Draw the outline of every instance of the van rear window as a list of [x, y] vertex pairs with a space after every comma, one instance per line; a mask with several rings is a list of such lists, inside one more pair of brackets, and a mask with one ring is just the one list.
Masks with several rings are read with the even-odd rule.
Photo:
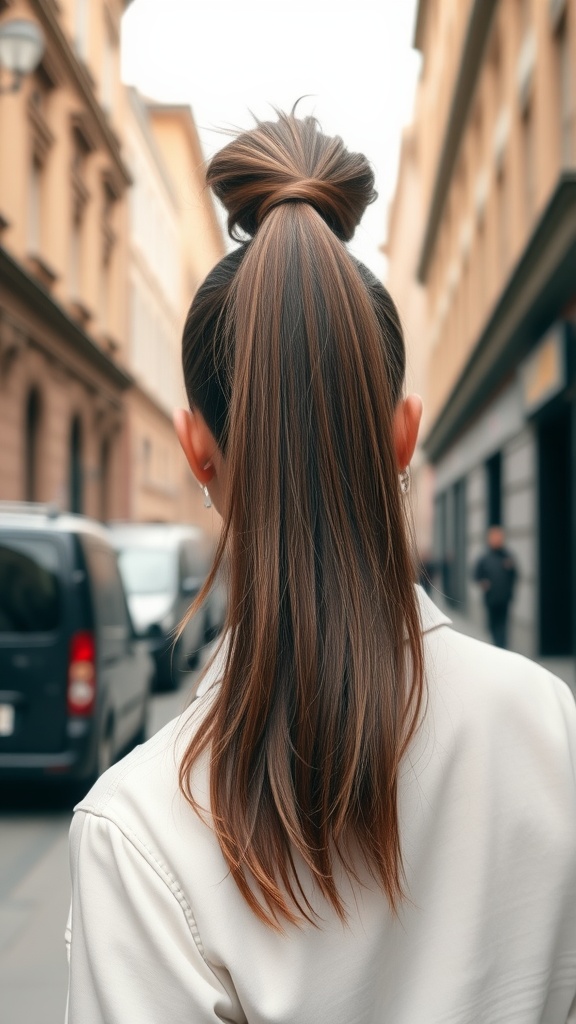
[[28, 633], [53, 631], [59, 626], [61, 615], [61, 591], [59, 579], [60, 562], [58, 549], [51, 541], [40, 538], [8, 538], [0, 536], [0, 633]]

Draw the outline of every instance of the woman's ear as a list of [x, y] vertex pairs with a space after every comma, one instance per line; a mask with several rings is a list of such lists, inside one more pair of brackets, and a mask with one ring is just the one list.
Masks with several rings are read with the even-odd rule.
[[214, 454], [217, 446], [212, 434], [200, 413], [195, 410], [178, 409], [174, 412], [173, 419], [174, 427], [180, 443], [193, 474], [199, 483], [204, 486], [211, 481], [214, 476], [215, 470], [213, 463]]
[[394, 441], [397, 465], [400, 472], [404, 471], [411, 461], [416, 445], [423, 407], [421, 398], [417, 394], [412, 394], [398, 403], [394, 416]]

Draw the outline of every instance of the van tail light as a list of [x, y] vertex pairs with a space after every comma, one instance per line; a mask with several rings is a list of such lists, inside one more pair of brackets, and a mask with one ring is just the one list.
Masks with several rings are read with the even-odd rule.
[[93, 712], [96, 698], [96, 657], [94, 634], [88, 631], [80, 631], [72, 635], [71, 641], [68, 670], [67, 693], [67, 710], [70, 715], [79, 716], [88, 716]]

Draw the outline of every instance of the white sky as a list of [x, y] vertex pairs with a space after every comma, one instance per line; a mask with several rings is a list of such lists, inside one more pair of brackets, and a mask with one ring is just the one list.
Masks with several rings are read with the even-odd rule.
[[410, 120], [420, 57], [412, 48], [416, 0], [194, 0], [135, 0], [123, 18], [123, 79], [150, 97], [163, 102], [190, 103], [199, 129], [206, 158], [228, 141], [217, 129], [232, 127], [249, 128], [253, 123], [251, 111], [260, 118], [271, 118], [273, 106], [288, 111], [299, 96], [307, 96], [297, 110], [317, 116], [325, 133], [341, 135], [349, 149], [365, 152], [374, 168], [379, 199], [366, 213], [350, 247], [381, 278], [386, 264], [378, 249], [385, 239], [387, 210], [395, 185], [402, 126]]

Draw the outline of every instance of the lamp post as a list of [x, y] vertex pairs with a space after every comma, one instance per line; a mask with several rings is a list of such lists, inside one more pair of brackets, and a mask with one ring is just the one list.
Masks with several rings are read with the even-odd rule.
[[23, 77], [33, 72], [41, 61], [45, 47], [44, 36], [39, 26], [34, 22], [22, 19], [8, 21], [0, 26], [0, 66], [12, 74], [12, 80], [8, 86], [0, 87], [0, 93], [15, 93], [20, 89]]

